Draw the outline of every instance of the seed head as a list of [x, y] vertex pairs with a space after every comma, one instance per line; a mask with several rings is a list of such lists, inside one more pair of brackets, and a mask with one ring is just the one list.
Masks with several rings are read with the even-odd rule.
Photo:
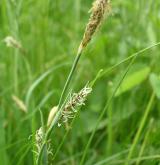
[[11, 47], [20, 49], [22, 47], [20, 43], [14, 38], [12, 36], [8, 36], [4, 39], [4, 43], [5, 42], [7, 47]]
[[84, 48], [85, 48], [92, 38], [93, 35], [96, 31], [104, 17], [104, 15], [106, 11], [106, 9], [109, 9], [110, 4], [109, 0], [96, 0], [93, 4], [93, 5], [90, 11], [91, 13], [89, 21], [86, 27], [84, 35], [81, 43], [79, 49], [80, 50]]
[[27, 108], [23, 101], [18, 98], [17, 96], [13, 95], [12, 94], [12, 98], [13, 100], [19, 108], [21, 110], [26, 113], [28, 112], [27, 109]]
[[19, 41], [17, 41], [14, 37], [10, 36], [8, 36], [4, 38], [4, 42], [5, 42], [7, 47], [10, 47], [15, 48], [19, 50], [24, 54], [26, 54], [26, 52]]

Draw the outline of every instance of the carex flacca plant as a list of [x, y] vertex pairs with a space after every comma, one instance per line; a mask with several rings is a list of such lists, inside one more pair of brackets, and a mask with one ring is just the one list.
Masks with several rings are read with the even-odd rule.
[[77, 107], [80, 106], [84, 105], [87, 98], [88, 94], [90, 94], [92, 90], [92, 88], [89, 84], [89, 83], [77, 93], [69, 93], [67, 94], [70, 84], [71, 81], [76, 69], [77, 65], [84, 50], [90, 42], [97, 30], [101, 24], [106, 14], [109, 13], [110, 9], [110, 1], [108, 0], [95, 0], [90, 11], [90, 17], [85, 29], [84, 34], [77, 51], [77, 54], [73, 62], [71, 69], [69, 73], [60, 97], [58, 105], [55, 110], [54, 108], [54, 116], [52, 113], [52, 117], [49, 119], [49, 123], [45, 132], [42, 133], [45, 134], [40, 137], [42, 137], [42, 141], [39, 150], [38, 148], [37, 159], [37, 164], [41, 164], [41, 160], [45, 153], [47, 156], [47, 150], [47, 146], [48, 140], [55, 126], [61, 126], [61, 124], [68, 122], [69, 119], [74, 118], [75, 114], [77, 111]]

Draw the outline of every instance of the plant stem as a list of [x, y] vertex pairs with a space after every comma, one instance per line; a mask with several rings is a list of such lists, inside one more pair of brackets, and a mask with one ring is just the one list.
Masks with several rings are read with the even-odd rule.
[[72, 79], [73, 75], [75, 71], [80, 58], [82, 53], [82, 49], [79, 49], [76, 56], [71, 69], [66, 82], [63, 89], [59, 102], [58, 107], [58, 111], [51, 125], [47, 131], [45, 137], [44, 143], [42, 145], [40, 152], [38, 156], [37, 163], [39, 165], [41, 161], [42, 154], [45, 147], [45, 145], [55, 125], [58, 121], [60, 117], [63, 110], [63, 108], [62, 104], [64, 99], [69, 86]]
[[117, 67], [126, 62], [127, 62], [132, 59], [136, 56], [141, 54], [151, 49], [160, 45], [160, 42], [158, 42], [154, 44], [143, 49], [142, 49], [139, 51], [135, 53], [134, 53], [128, 57], [118, 63], [114, 65], [109, 68], [102, 70], [100, 70], [96, 76], [97, 77], [93, 80], [92, 85], [94, 85], [96, 81], [100, 79], [102, 77], [110, 72]]
[[131, 147], [130, 151], [129, 152], [128, 156], [126, 160], [125, 165], [129, 165], [129, 163], [135, 148], [137, 144], [143, 129], [148, 116], [150, 111], [151, 111], [152, 106], [154, 101], [155, 95], [153, 92], [150, 98], [149, 102], [147, 106], [144, 114], [142, 118], [140, 123], [139, 128], [136, 134], [132, 144]]
[[131, 60], [125, 72], [124, 73], [124, 74], [119, 82], [111, 96], [108, 100], [105, 106], [98, 119], [97, 120], [95, 127], [92, 133], [93, 134], [91, 134], [86, 146], [85, 147], [80, 163], [80, 165], [83, 165], [84, 162], [87, 154], [87, 152], [94, 136], [96, 132], [96, 130], [107, 109], [108, 109], [111, 103], [113, 98], [114, 98], [114, 96], [119, 88], [121, 84], [125, 78], [132, 65], [136, 59], [138, 55], [152, 48], [160, 45], [160, 42], [158, 42], [154, 44], [153, 45], [143, 49], [135, 53], [126, 59], [110, 68], [102, 73], [102, 71], [99, 72], [96, 78], [91, 84], [93, 86], [96, 81], [104, 75], [113, 69], [118, 66], [122, 63], [129, 60], [130, 58]]
[[108, 109], [107, 113], [109, 122], [108, 121], [108, 126], [106, 130], [108, 132], [107, 143], [107, 148], [106, 146], [107, 150], [107, 154], [110, 156], [112, 154], [113, 140], [113, 113], [112, 115], [113, 102], [111, 102], [111, 104], [109, 108]]
[[[69, 128], [64, 135], [62, 140], [57, 149], [54, 155], [52, 160], [54, 161], [56, 157], [62, 146], [70, 130]], [[72, 128], [73, 125], [77, 116], [79, 115], [77, 113], [76, 115], [73, 119], [70, 126]]]
[[144, 140], [140, 149], [140, 150], [136, 164], [137, 165], [141, 164], [140, 163], [141, 158], [143, 155], [145, 148], [147, 144], [148, 139], [151, 134], [150, 134], [153, 127], [153, 123], [154, 119], [152, 117], [149, 124], [149, 127], [144, 138]]

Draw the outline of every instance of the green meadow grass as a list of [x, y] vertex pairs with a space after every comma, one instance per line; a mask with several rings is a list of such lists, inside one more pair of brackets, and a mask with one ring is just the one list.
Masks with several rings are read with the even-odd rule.
[[[117, 164], [127, 165], [131, 164], [138, 165], [158, 165], [160, 161], [160, 68], [160, 0], [147, 0], [128, 1], [118, 0], [112, 2], [112, 14], [106, 19], [85, 51], [80, 60], [70, 87], [70, 90], [77, 92], [85, 86], [87, 82], [94, 82], [93, 91], [89, 96], [87, 100], [86, 105], [81, 108], [74, 119], [70, 124], [71, 130], [66, 130], [64, 126], [60, 127], [55, 127], [54, 131], [50, 138], [53, 155], [49, 155], [49, 164], [64, 165], [108, 165]], [[80, 42], [82, 38], [85, 27], [89, 17], [88, 11], [92, 5], [92, 0], [26, 0], [1, 0], [0, 3], [0, 165], [22, 165], [35, 164], [35, 160], [33, 151], [35, 146], [33, 143], [32, 138], [36, 131], [42, 125], [39, 110], [41, 110], [45, 124], [47, 121], [48, 115], [52, 107], [57, 105], [64, 85]], [[14, 48], [7, 47], [3, 40], [8, 36], [12, 36], [21, 43], [25, 51], [25, 53]], [[28, 112], [24, 113], [17, 105], [11, 96], [15, 95], [24, 103], [27, 108]]]

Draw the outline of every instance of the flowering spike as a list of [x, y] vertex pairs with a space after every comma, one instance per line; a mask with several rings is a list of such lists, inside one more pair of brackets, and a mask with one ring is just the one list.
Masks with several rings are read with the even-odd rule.
[[93, 34], [94, 34], [101, 23], [104, 17], [104, 15], [107, 9], [110, 9], [110, 1], [108, 0], [96, 0], [93, 4], [92, 9], [91, 7], [90, 14], [91, 12], [90, 18], [85, 30], [83, 38], [80, 45], [79, 50], [80, 51], [84, 48], [85, 48], [92, 38]]
[[[77, 108], [79, 106], [85, 105], [85, 103], [83, 102], [85, 102], [87, 97], [90, 92], [91, 94], [92, 88], [87, 85], [78, 93], [72, 93], [74, 94], [70, 95], [70, 98], [64, 107], [64, 111], [63, 109], [61, 116], [62, 115], [60, 120], [62, 121], [60, 122], [67, 123], [69, 119], [74, 118], [74, 115], [77, 111], [76, 107]], [[61, 125], [61, 123], [58, 123], [58, 127], [62, 126]]]

